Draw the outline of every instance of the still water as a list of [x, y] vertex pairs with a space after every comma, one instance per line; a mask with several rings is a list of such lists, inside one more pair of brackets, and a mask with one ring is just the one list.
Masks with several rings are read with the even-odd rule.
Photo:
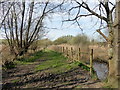
[[93, 67], [97, 75], [98, 79], [103, 80], [105, 80], [107, 78], [108, 74], [108, 65], [105, 63], [97, 62], [93, 62]]

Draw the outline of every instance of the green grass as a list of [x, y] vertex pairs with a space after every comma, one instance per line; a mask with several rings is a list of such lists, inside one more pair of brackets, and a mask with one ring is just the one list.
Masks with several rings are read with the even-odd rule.
[[83, 88], [82, 87], [81, 85], [77, 85], [75, 88], [75, 89], [79, 88]]
[[16, 65], [23, 65], [30, 64], [34, 64], [32, 62], [28, 62], [22, 61], [14, 61]]
[[115, 88], [114, 89], [112, 85], [105, 84], [102, 88], [106, 88], [110, 90], [114, 90]]
[[81, 61], [79, 64], [79, 66], [88, 71], [90, 71], [90, 68], [82, 63]]
[[[70, 63], [68, 59], [68, 58], [65, 57], [60, 53], [54, 51], [48, 50], [42, 50], [44, 51], [39, 51], [33, 54], [28, 57], [24, 58], [22, 58], [16, 61], [17, 64], [32, 64], [38, 60], [40, 61], [40, 60], [44, 60], [43, 62], [41, 61], [41, 63], [38, 65], [36, 65], [34, 70], [36, 71], [40, 71], [44, 70], [45, 72], [58, 73], [67, 72], [69, 70], [79, 67], [80, 63], [81, 62], [76, 62], [78, 61]], [[85, 67], [88, 71], [88, 68], [82, 65], [81, 68], [82, 66], [85, 70]]]
[[10, 82], [15, 83], [19, 82], [19, 79], [15, 79], [17, 80], [13, 80]]
[[43, 56], [40, 58], [47, 60], [41, 63], [43, 64], [41, 64], [37, 66], [36, 66], [35, 70], [38, 71], [48, 69], [50, 69], [48, 71], [46, 70], [46, 72], [59, 73], [67, 71], [73, 68], [74, 68], [78, 67], [78, 63], [77, 62], [71, 63], [69, 63], [67, 58], [65, 57], [60, 53], [48, 50], [45, 50]]
[[[104, 84], [102, 88], [109, 88], [109, 90], [114, 90], [113, 85], [111, 85], [108, 81], [108, 79], [107, 79], [103, 81]], [[117, 87], [116, 85], [115, 87]]]
[[42, 51], [37, 51], [39, 52], [35, 52], [35, 53], [30, 55], [26, 57], [19, 58], [14, 62], [17, 64], [31, 64], [41, 57], [42, 53], [43, 54], [45, 53]]
[[[79, 62], [79, 64], [78, 65], [82, 68], [88, 71], [90, 71], [90, 67], [84, 64], [82, 63], [84, 62]], [[91, 75], [92, 80], [97, 80], [98, 79], [95, 71], [94, 70], [93, 68], [92, 71], [92, 77]]]
[[66, 63], [58, 67], [56, 67], [52, 68], [45, 72], [57, 73], [61, 73], [66, 72], [70, 70], [78, 67], [78, 64], [74, 62], [75, 63], [68, 64], [70, 63]]

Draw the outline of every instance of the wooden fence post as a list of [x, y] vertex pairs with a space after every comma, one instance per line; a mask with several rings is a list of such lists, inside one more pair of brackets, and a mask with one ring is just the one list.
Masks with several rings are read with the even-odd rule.
[[66, 47], [64, 47], [64, 56], [66, 56]]
[[62, 48], [62, 53], [64, 53], [64, 45]]
[[78, 61], [80, 61], [81, 53], [80, 47], [79, 49], [78, 54]]
[[60, 54], [60, 47], [58, 45], [58, 51]]
[[70, 60], [71, 56], [70, 58], [71, 54], [71, 51], [69, 47], [68, 52], [68, 57]]
[[61, 48], [62, 47], [58, 46], [58, 52], [61, 53]]
[[71, 58], [73, 61], [73, 47], [71, 47]]
[[66, 47], [66, 57], [68, 57], [68, 47]]
[[62, 54], [62, 47], [60, 45], [60, 51]]
[[91, 49], [90, 52], [90, 75], [92, 75], [93, 62], [93, 49]]

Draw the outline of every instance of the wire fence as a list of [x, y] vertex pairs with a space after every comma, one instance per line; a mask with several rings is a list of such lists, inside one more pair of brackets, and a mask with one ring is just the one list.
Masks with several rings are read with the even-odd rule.
[[61, 46], [58, 45], [51, 47], [51, 50], [61, 53], [66, 57], [67, 57], [70, 62], [78, 61], [82, 62], [82, 63], [90, 68], [90, 76], [92, 74], [93, 62], [93, 49], [90, 49], [89, 52], [83, 52], [81, 48], [79, 47], [75, 48], [77, 47], [70, 46], [72, 47], [68, 46]]

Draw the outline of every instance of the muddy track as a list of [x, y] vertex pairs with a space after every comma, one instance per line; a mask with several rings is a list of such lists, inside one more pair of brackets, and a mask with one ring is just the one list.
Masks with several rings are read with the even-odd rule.
[[[73, 69], [63, 73], [58, 74], [50, 73], [46, 73], [45, 70], [44, 70], [37, 72], [34, 70], [35, 66], [40, 64], [40, 62], [36, 61], [38, 62], [36, 62], [32, 64], [24, 65], [20, 65], [13, 69], [7, 70], [8, 71], [3, 71], [3, 78], [2, 76], [3, 80], [3, 87], [4, 89], [12, 87], [10, 88], [73, 88], [80, 84], [87, 83], [90, 78], [88, 72], [89, 74], [89, 72], [82, 69], [80, 67], [78, 68]], [[44, 59], [42, 62], [45, 61]], [[48, 70], [51, 68], [46, 69]]]

